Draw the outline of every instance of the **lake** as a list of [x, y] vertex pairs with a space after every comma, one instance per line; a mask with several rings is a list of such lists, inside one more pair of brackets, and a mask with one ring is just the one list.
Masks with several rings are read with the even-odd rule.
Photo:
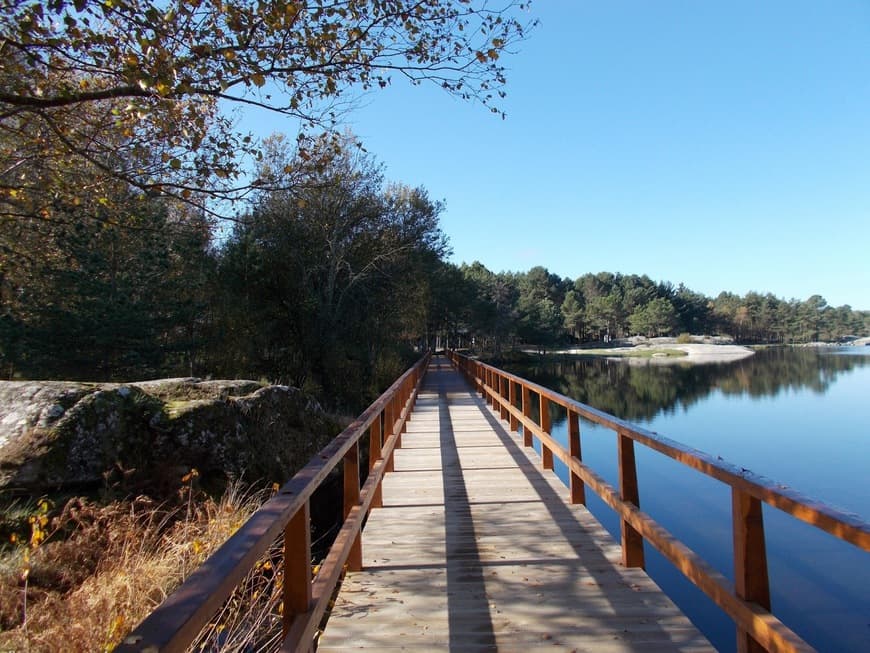
[[[730, 363], [650, 365], [588, 357], [572, 357], [529, 364], [504, 366], [510, 371], [594, 407], [789, 486], [806, 495], [865, 518], [870, 517], [870, 347], [763, 349], [750, 358]], [[870, 555], [764, 504], [764, 514], [772, 604], [776, 616], [820, 651], [870, 651]], [[641, 446], [636, 446], [641, 508], [733, 581], [730, 487]], [[735, 628], [729, 618], [647, 543], [647, 571], [721, 652], [735, 650]], [[613, 485], [618, 487], [615, 433], [581, 419], [582, 459]], [[618, 541], [620, 524], [612, 510], [587, 488], [587, 506]], [[553, 415], [553, 433], [564, 445], [568, 438], [564, 413]], [[567, 468], [557, 459], [556, 471], [567, 484]]]

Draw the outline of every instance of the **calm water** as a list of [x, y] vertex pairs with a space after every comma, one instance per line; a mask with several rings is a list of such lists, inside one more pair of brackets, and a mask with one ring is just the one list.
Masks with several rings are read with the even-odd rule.
[[[625, 362], [574, 358], [539, 365], [510, 367], [511, 371], [595, 407], [753, 471], [837, 507], [870, 518], [870, 347], [832, 350], [770, 349], [738, 362], [697, 366], [633, 366]], [[870, 651], [870, 555], [765, 505], [764, 514], [773, 610], [780, 619], [820, 651]], [[636, 446], [641, 507], [726, 576], [733, 579], [730, 488], [646, 448]], [[734, 624], [650, 546], [646, 547], [648, 572], [722, 652], [735, 650]], [[583, 460], [616, 487], [616, 437], [613, 432], [581, 420]], [[607, 506], [587, 489], [588, 507], [614, 536], [619, 538], [619, 521]], [[567, 436], [564, 415], [554, 417], [554, 433], [564, 444]], [[567, 469], [556, 460], [557, 472], [566, 481]]]

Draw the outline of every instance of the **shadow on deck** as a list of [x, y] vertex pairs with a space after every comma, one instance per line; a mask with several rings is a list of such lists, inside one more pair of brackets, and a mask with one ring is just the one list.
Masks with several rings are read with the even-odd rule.
[[517, 439], [444, 358], [433, 359], [400, 449], [395, 452], [395, 470], [383, 479], [383, 508], [372, 509], [363, 536], [363, 571], [347, 574], [317, 650], [326, 651], [410, 649], [464, 651], [711, 651], [711, 645], [641, 569], [627, 569], [619, 563], [621, 550], [584, 506], [567, 504], [567, 490], [552, 471], [542, 471], [539, 456]]

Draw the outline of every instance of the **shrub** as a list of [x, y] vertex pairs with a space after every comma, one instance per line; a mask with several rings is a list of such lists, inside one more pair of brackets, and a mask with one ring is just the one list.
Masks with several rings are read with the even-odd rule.
[[[47, 538], [35, 547], [10, 547], [0, 557], [0, 650], [57, 650], [61, 644], [67, 650], [98, 651], [111, 650], [131, 628], [143, 619], [254, 512], [262, 502], [265, 494], [242, 490], [237, 484], [230, 487], [219, 502], [197, 494], [192, 500], [193, 483], [189, 483], [172, 504], [160, 504], [145, 498], [112, 502], [104, 507], [82, 498], [71, 499], [51, 520]], [[225, 612], [220, 617], [232, 623], [250, 620]], [[261, 574], [271, 569], [271, 563], [258, 566]], [[239, 600], [231, 608], [244, 609]], [[21, 580], [26, 567], [27, 583]]]

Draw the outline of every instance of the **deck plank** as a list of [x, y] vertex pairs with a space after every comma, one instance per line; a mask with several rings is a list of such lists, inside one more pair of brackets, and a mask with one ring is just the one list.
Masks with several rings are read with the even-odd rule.
[[540, 460], [472, 390], [443, 357], [434, 359], [395, 458], [395, 470], [383, 480], [383, 507], [372, 510], [363, 533], [363, 571], [347, 574], [317, 649], [322, 653], [355, 650], [546, 651], [645, 652], [662, 651], [707, 652], [715, 649], [643, 571], [621, 567], [619, 546], [584, 507], [567, 504], [568, 490], [552, 471], [542, 471]]

